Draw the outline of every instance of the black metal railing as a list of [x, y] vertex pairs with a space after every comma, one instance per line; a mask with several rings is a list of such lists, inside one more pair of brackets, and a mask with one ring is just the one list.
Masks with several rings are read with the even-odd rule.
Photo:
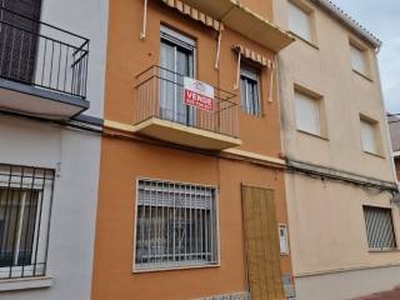
[[89, 56], [89, 40], [83, 37], [40, 21], [25, 16], [0, 6], [0, 77], [6, 79], [15, 81], [66, 94], [84, 99], [87, 93], [88, 60]]
[[41, 276], [46, 274], [50, 218], [53, 194], [54, 180], [54, 170], [2, 164], [0, 164], [0, 280], [4, 279]]
[[136, 94], [134, 123], [137, 124], [152, 117], [170, 121], [191, 127], [197, 128], [221, 134], [233, 137], [238, 137], [238, 105], [235, 101], [236, 95], [227, 91], [214, 87], [214, 97], [212, 105], [212, 109], [201, 109], [197, 107], [184, 104], [184, 75], [169, 70], [160, 66], [154, 65], [136, 76], [139, 82], [136, 86], [137, 94]]

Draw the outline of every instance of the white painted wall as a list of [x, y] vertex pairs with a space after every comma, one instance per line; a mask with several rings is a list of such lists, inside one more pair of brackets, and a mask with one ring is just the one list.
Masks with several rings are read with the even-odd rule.
[[[50, 125], [1, 116], [0, 121], [0, 162], [5, 163], [49, 168], [56, 169], [60, 163], [61, 168], [58, 175], [55, 179], [55, 185], [50, 233], [48, 265], [47, 275], [54, 277], [53, 286], [45, 289], [9, 292], [0, 292], [1, 300], [55, 300], [86, 300], [90, 299], [95, 227], [100, 159], [100, 137], [90, 134], [67, 130]], [[0, 279], [0, 289], [2, 283]]]
[[[59, 173], [55, 180], [55, 187], [52, 212], [47, 275], [53, 277], [53, 284], [50, 288], [9, 292], [0, 292], [0, 300], [90, 300], [94, 246], [95, 224], [98, 194], [98, 183], [100, 163], [100, 152], [101, 138], [97, 135], [65, 129], [51, 125], [10, 117], [0, 116], [0, 163], [24, 165], [56, 169], [61, 166]], [[108, 17], [108, 0], [43, 0], [42, 21], [46, 22], [90, 39], [89, 75], [88, 82], [88, 99], [91, 108], [84, 114], [101, 118], [103, 114], [104, 87]], [[0, 279], [0, 291], [2, 282]]]
[[[87, 100], [90, 102], [90, 108], [85, 114], [97, 117], [102, 117], [103, 113], [103, 98], [105, 82], [105, 71], [108, 29], [108, 0], [43, 0], [41, 20], [45, 22], [90, 39], [88, 90]], [[54, 37], [54, 31], [51, 31], [51, 37]], [[59, 35], [65, 39], [66, 35]]]

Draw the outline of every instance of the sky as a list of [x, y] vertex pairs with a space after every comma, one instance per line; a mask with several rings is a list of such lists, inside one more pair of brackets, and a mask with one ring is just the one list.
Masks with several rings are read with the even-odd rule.
[[400, 113], [400, 0], [384, 0], [379, 1], [375, 0], [331, 0], [354, 19], [369, 31], [379, 38], [383, 43], [381, 50], [378, 54], [381, 80], [387, 111], [394, 113]]

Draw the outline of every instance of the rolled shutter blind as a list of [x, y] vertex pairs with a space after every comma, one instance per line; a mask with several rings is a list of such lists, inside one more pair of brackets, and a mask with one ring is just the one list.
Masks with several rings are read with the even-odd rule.
[[285, 299], [282, 282], [280, 260], [279, 239], [274, 200], [274, 192], [271, 190], [246, 186], [242, 186], [242, 198], [245, 234], [247, 258], [248, 278], [250, 291], [252, 300], [281, 300]]

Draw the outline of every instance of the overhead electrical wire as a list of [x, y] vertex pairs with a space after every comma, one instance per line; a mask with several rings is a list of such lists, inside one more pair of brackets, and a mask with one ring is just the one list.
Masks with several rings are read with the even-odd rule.
[[350, 178], [342, 175], [329, 173], [327, 172], [329, 171], [337, 173], [349, 173], [331, 168], [323, 168], [327, 171], [312, 170], [304, 167], [290, 165], [281, 165], [250, 158], [215, 152], [198, 149], [194, 149], [189, 147], [174, 144], [167, 142], [123, 134], [106, 132], [103, 130], [103, 126], [78, 123], [73, 123], [66, 121], [61, 121], [44, 119], [40, 117], [29, 116], [12, 112], [0, 112], [0, 114], [41, 122], [53, 124], [54, 125], [76, 130], [83, 131], [111, 138], [115, 138], [149, 144], [160, 147], [166, 147], [178, 150], [185, 151], [216, 158], [250, 163], [261, 166], [268, 167], [272, 167], [277, 169], [281, 169], [285, 171], [298, 173], [323, 180], [339, 181], [347, 184], [359, 186], [366, 188], [372, 188], [382, 192], [389, 192], [393, 194], [398, 191], [394, 183], [393, 187], [388, 186], [388, 184], [381, 183], [377, 180], [372, 178], [364, 177], [361, 179]]

